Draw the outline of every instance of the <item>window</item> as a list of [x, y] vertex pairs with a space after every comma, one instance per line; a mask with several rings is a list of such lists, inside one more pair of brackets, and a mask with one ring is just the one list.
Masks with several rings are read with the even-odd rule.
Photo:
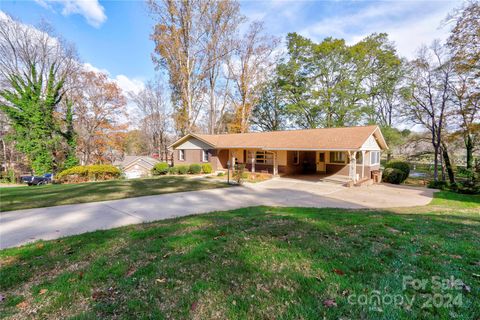
[[345, 152], [330, 152], [330, 163], [340, 163], [344, 164], [345, 162]]
[[357, 152], [356, 155], [356, 163], [358, 164], [362, 164], [363, 160], [362, 158], [363, 158], [362, 152], [360, 151], [361, 152]]
[[370, 165], [376, 165], [380, 163], [380, 152], [378, 151], [371, 151], [370, 154]]
[[185, 150], [179, 150], [179, 152], [178, 156], [179, 160], [184, 161], [185, 159]]
[[299, 151], [294, 151], [293, 160], [293, 164], [298, 165], [299, 163]]
[[325, 153], [321, 152], [320, 154], [319, 152], [319, 162], [323, 163], [324, 161], [325, 163]]
[[[254, 153], [251, 151], [249, 151], [248, 154], [249, 159], [251, 158], [255, 158], [255, 162], [259, 164], [265, 164], [272, 165], [273, 163], [273, 154], [265, 151], [257, 151]], [[252, 156], [255, 155], [254, 157]]]
[[202, 162], [208, 162], [208, 150], [202, 150]]

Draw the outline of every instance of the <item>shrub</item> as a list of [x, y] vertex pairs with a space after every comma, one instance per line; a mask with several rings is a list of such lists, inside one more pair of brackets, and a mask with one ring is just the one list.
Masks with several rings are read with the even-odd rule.
[[179, 165], [178, 167], [177, 165], [177, 170], [178, 174], [183, 175], [188, 173], [189, 169], [190, 168], [186, 165]]
[[106, 165], [98, 164], [100, 165], [76, 166], [65, 170], [61, 172], [57, 175], [57, 179], [66, 182], [81, 182], [103, 180], [109, 180], [121, 177], [121, 171], [116, 167], [112, 165]]
[[222, 171], [220, 172], [218, 172], [217, 176], [220, 177], [224, 176], [226, 174]]
[[394, 184], [398, 184], [402, 183], [405, 179], [404, 176], [404, 172], [398, 169], [394, 168], [386, 168], [383, 172], [382, 179], [385, 183], [386, 182]]
[[210, 163], [206, 163], [202, 165], [202, 172], [206, 174], [209, 174], [213, 172], [212, 167]]
[[197, 174], [201, 173], [202, 169], [202, 166], [199, 164], [191, 164], [189, 168], [188, 173], [193, 174]]
[[467, 181], [459, 183], [456, 191], [459, 193], [466, 194], [480, 194], [480, 182], [469, 180], [471, 181]]
[[248, 173], [246, 176], [245, 169], [245, 165], [243, 164], [238, 164], [235, 166], [235, 170], [233, 174], [233, 178], [237, 183], [238, 185], [242, 185], [245, 179], [248, 178]]
[[435, 181], [433, 180], [429, 182], [427, 186], [428, 186], [428, 188], [438, 189], [443, 190], [448, 190], [449, 188], [448, 182], [444, 181]]
[[155, 175], [164, 175], [168, 173], [169, 171], [169, 166], [167, 163], [163, 162], [158, 162], [160, 163], [155, 164], [152, 170], [152, 174]]
[[390, 160], [385, 166], [385, 168], [392, 168], [400, 170], [404, 175], [400, 183], [407, 179], [410, 173], [410, 166], [406, 161], [398, 160]]
[[173, 175], [178, 174], [178, 167], [176, 166], [171, 166], [173, 167], [169, 167], [168, 172], [168, 173]]

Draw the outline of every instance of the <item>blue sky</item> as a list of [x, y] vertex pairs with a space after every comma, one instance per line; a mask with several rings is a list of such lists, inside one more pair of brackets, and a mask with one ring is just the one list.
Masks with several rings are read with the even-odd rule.
[[[50, 23], [59, 34], [76, 45], [81, 60], [95, 68], [109, 73], [112, 78], [117, 80], [124, 89], [138, 89], [146, 81], [155, 76], [154, 64], [150, 61], [154, 43], [149, 39], [153, 24], [144, 1], [58, 0], [15, 1], [1, 0], [0, 9], [27, 24], [36, 25], [43, 19]], [[460, 1], [388, 1], [382, 2], [368, 1], [241, 1], [241, 12], [251, 20], [258, 19], [264, 20], [267, 31], [272, 34], [283, 38], [289, 32], [298, 32], [317, 41], [329, 36], [345, 38], [351, 44], [373, 32], [387, 32], [395, 43], [401, 56], [411, 57], [419, 46], [436, 38], [444, 39], [448, 33], [448, 27], [441, 27], [441, 22], [452, 9], [461, 5]]]

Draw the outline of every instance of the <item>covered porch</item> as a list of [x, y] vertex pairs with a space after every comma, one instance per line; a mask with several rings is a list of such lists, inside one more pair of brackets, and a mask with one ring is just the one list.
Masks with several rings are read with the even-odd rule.
[[245, 148], [219, 149], [218, 154], [219, 167], [225, 170], [235, 164], [244, 164], [247, 171], [254, 172], [267, 172], [274, 175], [282, 175], [307, 179], [314, 179], [319, 180], [332, 178], [342, 182], [351, 181], [356, 182], [360, 180], [370, 178], [370, 168], [366, 160], [369, 156], [368, 151], [362, 150], [283, 150]]

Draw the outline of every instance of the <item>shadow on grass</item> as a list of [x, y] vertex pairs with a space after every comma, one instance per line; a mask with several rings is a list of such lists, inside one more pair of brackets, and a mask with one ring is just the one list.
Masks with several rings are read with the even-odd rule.
[[6, 211], [71, 204], [103, 201], [167, 193], [176, 192], [191, 191], [221, 187], [226, 187], [221, 182], [202, 179], [190, 179], [186, 177], [176, 176], [164, 176], [164, 177], [140, 179], [122, 180], [117, 180], [76, 184], [54, 185], [39, 186], [12, 188], [5, 188], [1, 190], [2, 203], [0, 209], [0, 211]]
[[[475, 261], [480, 261], [480, 253], [474, 250], [480, 246], [477, 226], [466, 224], [467, 220], [479, 221], [469, 215], [449, 217], [429, 214], [427, 206], [424, 214], [394, 214], [388, 211], [265, 207], [254, 207], [225, 212], [218, 212], [90, 233], [3, 251], [0, 256], [5, 261], [14, 256], [16, 260], [2, 268], [1, 292], [7, 294], [22, 286], [28, 291], [18, 292], [33, 306], [38, 307], [38, 317], [60, 315], [60, 309], [51, 307], [60, 300], [64, 312], [84, 318], [152, 317], [161, 318], [282, 318], [286, 319], [350, 318], [448, 318], [453, 309], [422, 310], [420, 300], [410, 309], [384, 305], [380, 314], [367, 306], [348, 304], [348, 295], [370, 293], [374, 290], [402, 294], [402, 275], [408, 275], [422, 279], [436, 275], [444, 277], [454, 275], [467, 283], [474, 284]], [[464, 296], [464, 306], [452, 311], [462, 318], [470, 318], [480, 311], [478, 288]], [[335, 300], [337, 307], [328, 308], [322, 303], [327, 299]], [[6, 310], [21, 316], [23, 311], [13, 307]], [[38, 294], [40, 288], [48, 289], [46, 296]]]

